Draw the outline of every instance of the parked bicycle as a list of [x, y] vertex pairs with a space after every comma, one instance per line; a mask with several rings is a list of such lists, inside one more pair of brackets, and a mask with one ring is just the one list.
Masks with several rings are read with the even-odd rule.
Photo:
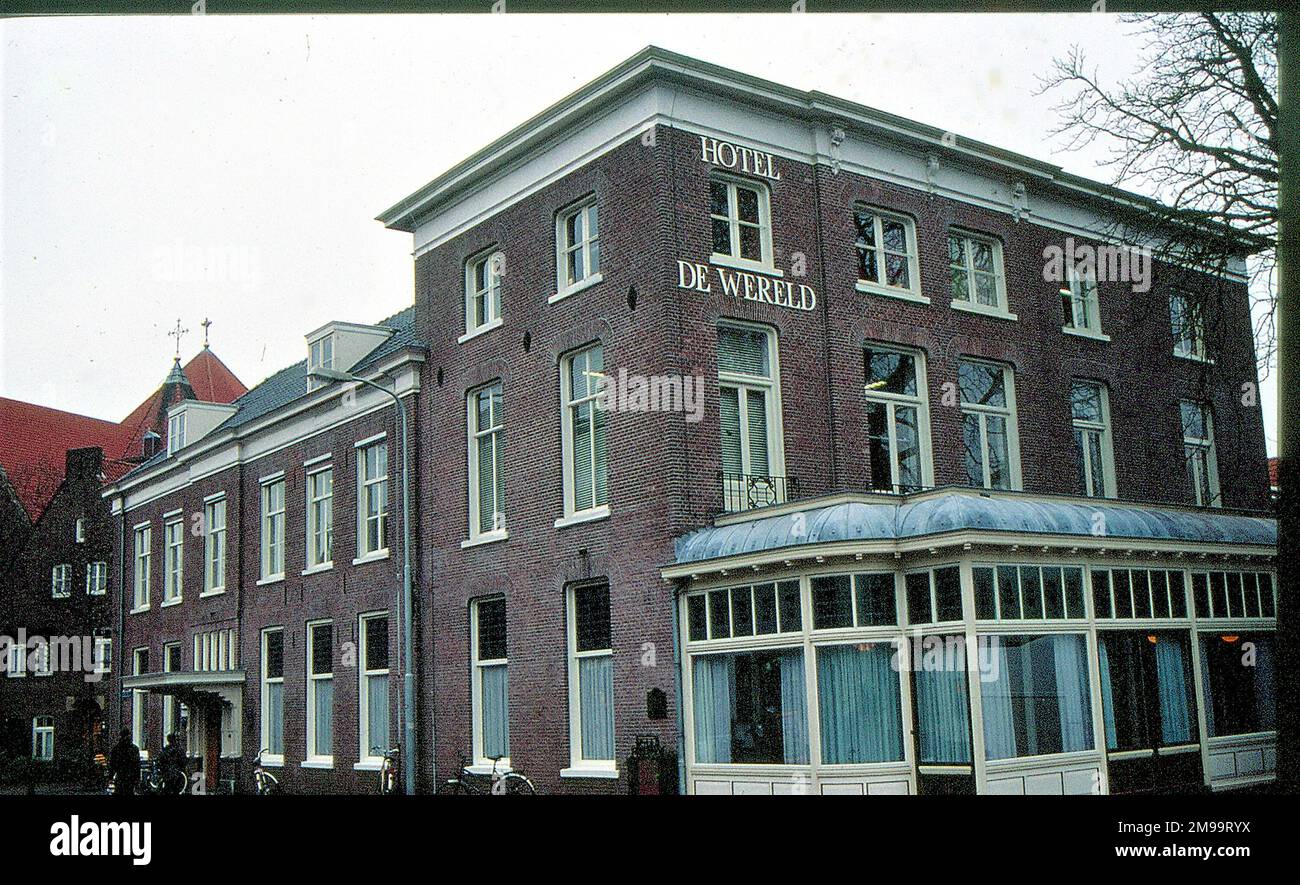
[[483, 776], [472, 772], [465, 757], [462, 757], [460, 771], [456, 778], [448, 780], [437, 789], [438, 795], [473, 795], [487, 793], [495, 795], [536, 795], [536, 790], [531, 781], [523, 774], [512, 769], [499, 770], [499, 763], [503, 756], [491, 756], [492, 767], [486, 789], [482, 785]]
[[[381, 795], [392, 795], [400, 792], [400, 745], [396, 745], [385, 752], [380, 770], [379, 787]], [[381, 751], [380, 747], [374, 747], [371, 752], [377, 755]]]
[[255, 795], [275, 795], [281, 793], [281, 786], [278, 780], [263, 764], [262, 757], [270, 751], [266, 748], [262, 748], [257, 755], [253, 772]]
[[148, 795], [184, 795], [189, 792], [189, 777], [185, 771], [168, 770], [153, 759], [141, 765], [143, 769], [140, 784], [140, 793]]

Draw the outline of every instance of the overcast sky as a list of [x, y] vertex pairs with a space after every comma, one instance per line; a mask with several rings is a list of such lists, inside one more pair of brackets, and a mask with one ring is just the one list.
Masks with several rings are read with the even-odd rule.
[[[456, 162], [650, 43], [798, 88], [817, 89], [1051, 162], [1080, 174], [1107, 180], [1100, 149], [1067, 153], [1051, 134], [1053, 97], [1035, 95], [1036, 80], [1071, 43], [1081, 46], [1107, 80], [1131, 74], [1140, 46], [1132, 27], [1107, 14], [1049, 15], [505, 16], [224, 17], [25, 19], [0, 21], [2, 104], [0, 202], [0, 394], [119, 421], [163, 379], [170, 365], [176, 319], [189, 330], [180, 347], [186, 360], [202, 346], [201, 320], [211, 318], [212, 348], [249, 387], [305, 354], [304, 334], [333, 319], [373, 323], [413, 303], [410, 235], [387, 230], [372, 217]], [[1276, 451], [1275, 386], [1267, 381], [1262, 389], [1270, 454]]]

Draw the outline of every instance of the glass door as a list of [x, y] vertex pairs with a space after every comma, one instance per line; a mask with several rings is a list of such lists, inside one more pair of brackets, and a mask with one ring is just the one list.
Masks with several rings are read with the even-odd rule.
[[1200, 791], [1204, 785], [1191, 666], [1189, 634], [1165, 631], [1106, 631], [1099, 633], [1099, 662], [1110, 786], [1111, 793], [1183, 793]]

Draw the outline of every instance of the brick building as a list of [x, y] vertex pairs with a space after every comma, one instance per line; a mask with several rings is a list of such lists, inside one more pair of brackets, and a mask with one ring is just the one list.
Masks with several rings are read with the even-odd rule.
[[[415, 309], [379, 326], [392, 336], [332, 365], [375, 380], [389, 361], [416, 415], [417, 747], [408, 756], [425, 791], [465, 760], [484, 773], [497, 756], [548, 792], [626, 792], [633, 747], [649, 736], [679, 757], [688, 792], [1109, 792], [1236, 787], [1271, 780], [1276, 750], [1272, 667], [1276, 550], [1260, 411], [1242, 391], [1256, 379], [1243, 261], [1255, 244], [1231, 239], [1227, 268], [1213, 274], [1112, 249], [1099, 232], [1142, 200], [1033, 160], [815, 92], [802, 92], [650, 48], [505, 135], [379, 216], [414, 239]], [[352, 450], [393, 427], [378, 398], [368, 419], [334, 411], [339, 385], [309, 391], [303, 364], [241, 399], [224, 423], [109, 490], [126, 529], [145, 530], [152, 599], [159, 593], [166, 526], [228, 496], [226, 586], [238, 593], [202, 594], [190, 578], [177, 608], [126, 612], [126, 648], [148, 650], [124, 684], [138, 692], [129, 714], [154, 740], [161, 693], [224, 717], [221, 770], [238, 782], [267, 738], [293, 789], [367, 790], [364, 730], [380, 728], [379, 686], [397, 722], [395, 628], [380, 668], [342, 650], [367, 648], [364, 616], [391, 612], [401, 575], [392, 561], [310, 566], [313, 467], [334, 466], [336, 543], [351, 556], [370, 501], [354, 488], [366, 465]], [[258, 584], [265, 521], [279, 516], [286, 577]], [[183, 538], [185, 563], [202, 562], [211, 542]], [[289, 494], [265, 497], [282, 470]], [[1053, 278], [1052, 250], [1071, 255]]]

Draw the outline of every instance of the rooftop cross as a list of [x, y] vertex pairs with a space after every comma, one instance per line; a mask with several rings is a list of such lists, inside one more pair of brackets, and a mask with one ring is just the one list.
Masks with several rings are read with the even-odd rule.
[[211, 320], [205, 317], [201, 324], [204, 330], [204, 337], [203, 346], [205, 350], [209, 348], [209, 328], [212, 324]]
[[188, 329], [182, 328], [180, 319], [178, 317], [175, 329], [167, 333], [168, 337], [174, 337], [176, 341], [175, 359], [179, 362], [180, 354], [180, 343], [182, 336], [188, 332]]

